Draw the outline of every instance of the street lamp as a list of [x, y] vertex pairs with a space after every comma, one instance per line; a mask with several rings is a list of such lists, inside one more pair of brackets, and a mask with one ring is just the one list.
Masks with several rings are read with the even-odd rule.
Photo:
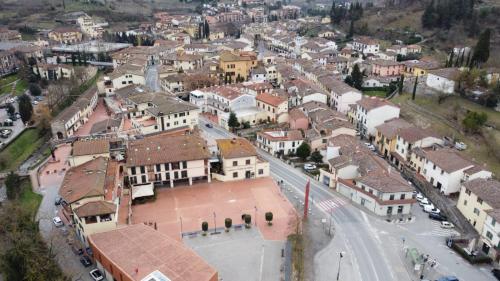
[[213, 214], [214, 218], [214, 233], [216, 233], [216, 214], [214, 210]]
[[183, 230], [182, 217], [179, 217], [180, 219], [181, 234], [181, 241], [183, 237]]
[[338, 271], [336, 280], [338, 281], [339, 279], [340, 273], [340, 269], [341, 261], [343, 257], [345, 254], [345, 252], [339, 252], [339, 258]]
[[254, 206], [255, 210], [255, 226], [257, 226], [257, 208], [258, 207]]

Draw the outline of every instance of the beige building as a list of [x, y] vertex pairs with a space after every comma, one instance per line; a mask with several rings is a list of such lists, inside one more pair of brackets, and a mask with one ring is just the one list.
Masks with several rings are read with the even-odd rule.
[[67, 44], [72, 44], [80, 42], [82, 39], [82, 32], [75, 28], [71, 27], [58, 27], [60, 28], [56, 28], [48, 33], [48, 35], [49, 39], [60, 43]]
[[269, 176], [269, 163], [259, 158], [255, 147], [247, 140], [243, 138], [232, 139], [221, 139], [217, 140], [217, 145], [219, 152], [219, 157], [222, 164], [222, 174], [213, 174], [216, 179], [223, 181], [229, 181], [253, 178], [265, 177]]
[[378, 150], [380, 154], [381, 154], [385, 157], [392, 157], [390, 154], [396, 150], [397, 136], [398, 130], [402, 128], [408, 128], [413, 126], [403, 119], [397, 118], [388, 121], [380, 125], [375, 127], [376, 131], [375, 141], [374, 144]]
[[267, 112], [267, 120], [271, 122], [283, 123], [288, 122], [288, 100], [286, 97], [273, 95], [268, 93], [263, 93], [256, 96], [257, 107]]
[[478, 178], [463, 183], [461, 187], [457, 207], [460, 211], [471, 224], [480, 234], [483, 233], [483, 229], [487, 215], [487, 211], [500, 208], [500, 182], [490, 179], [484, 179]]
[[74, 69], [71, 67], [66, 65], [52, 64], [37, 64], [32, 67], [32, 69], [35, 74], [39, 74], [41, 78], [48, 80], [52, 80], [67, 79], [71, 78], [74, 74]]
[[110, 145], [109, 140], [105, 139], [93, 139], [89, 140], [80, 140], [73, 142], [71, 155], [68, 160], [71, 166], [78, 166], [82, 164], [97, 158], [102, 157], [110, 159]]
[[209, 151], [205, 140], [198, 135], [194, 134], [188, 135], [176, 135], [158, 134], [138, 140], [130, 142], [127, 149], [126, 173], [128, 182], [132, 188], [132, 199], [144, 196], [153, 196], [154, 185], [166, 185], [172, 187], [177, 183], [183, 183], [191, 185], [196, 181], [206, 181], [210, 182], [210, 168], [209, 159], [211, 155]]
[[86, 202], [74, 210], [74, 217], [76, 233], [82, 242], [87, 246], [89, 246], [88, 241], [88, 236], [97, 233], [106, 232], [117, 228], [118, 210], [116, 203], [114, 203], [101, 200], [97, 201]]

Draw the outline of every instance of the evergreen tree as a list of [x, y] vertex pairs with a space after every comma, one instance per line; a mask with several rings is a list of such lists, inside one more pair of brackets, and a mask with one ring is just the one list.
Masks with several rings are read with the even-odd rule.
[[23, 94], [19, 99], [19, 112], [21, 116], [22, 121], [25, 123], [31, 120], [32, 115], [33, 111], [33, 107], [32, 106], [30, 97], [25, 94]]
[[484, 63], [488, 61], [490, 53], [490, 41], [491, 31], [488, 27], [487, 29], [483, 31], [480, 35], [474, 50], [472, 57], [472, 62], [471, 62], [473, 66], [480, 66]]
[[401, 75], [399, 80], [398, 83], [399, 81], [398, 86], [398, 93], [401, 95], [403, 93], [404, 81], [404, 75]]
[[351, 20], [350, 23], [349, 31], [347, 36], [348, 38], [352, 38], [354, 35], [354, 20]]
[[351, 73], [352, 82], [352, 86], [357, 89], [360, 90], [362, 89], [363, 81], [363, 75], [359, 68], [358, 64], [355, 64]]
[[425, 28], [432, 28], [434, 27], [436, 23], [435, 14], [434, 0], [429, 3], [429, 4], [426, 8], [422, 16], [421, 22], [422, 20], [422, 26]]
[[452, 65], [454, 55], [454, 51], [452, 50], [449, 55], [449, 58], [446, 63], [446, 67], [451, 67]]
[[82, 64], [82, 59], [81, 54], [79, 51], [77, 54], [78, 65], [81, 66]]
[[229, 118], [228, 121], [228, 126], [232, 129], [233, 133], [237, 127], [238, 128], [240, 125], [240, 124], [237, 118], [235, 113], [234, 112], [230, 112]]
[[210, 30], [209, 25], [207, 20], [205, 20], [204, 25], [204, 32], [205, 38], [209, 38], [210, 32]]
[[305, 142], [301, 142], [303, 143], [298, 147], [296, 151], [296, 155], [299, 157], [304, 161], [306, 161], [308, 157], [309, 157], [311, 153], [311, 149], [309, 145]]
[[73, 66], [77, 65], [76, 64], [76, 60], [75, 62], [76, 57], [75, 59], [75, 55], [73, 52], [71, 55], [71, 61]]
[[415, 79], [415, 81], [412, 94], [412, 100], [415, 100], [417, 87], [418, 83], [418, 74]]

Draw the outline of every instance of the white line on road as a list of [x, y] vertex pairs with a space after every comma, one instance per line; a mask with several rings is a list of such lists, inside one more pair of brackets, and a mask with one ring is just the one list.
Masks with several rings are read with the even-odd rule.
[[259, 280], [262, 281], [263, 274], [264, 260], [265, 249], [265, 245], [262, 245], [261, 253], [260, 270], [260, 276]]

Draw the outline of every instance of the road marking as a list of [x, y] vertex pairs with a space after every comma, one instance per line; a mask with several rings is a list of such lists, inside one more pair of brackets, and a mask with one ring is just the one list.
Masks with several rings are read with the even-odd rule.
[[335, 198], [334, 196], [334, 198], [321, 201], [320, 202], [316, 202], [316, 206], [321, 210], [328, 213], [332, 210], [336, 208], [340, 207], [346, 204], [347, 203], [343, 200], [339, 198]]
[[259, 280], [262, 281], [263, 271], [264, 261], [265, 245], [262, 245], [261, 255], [260, 266], [260, 276]]

